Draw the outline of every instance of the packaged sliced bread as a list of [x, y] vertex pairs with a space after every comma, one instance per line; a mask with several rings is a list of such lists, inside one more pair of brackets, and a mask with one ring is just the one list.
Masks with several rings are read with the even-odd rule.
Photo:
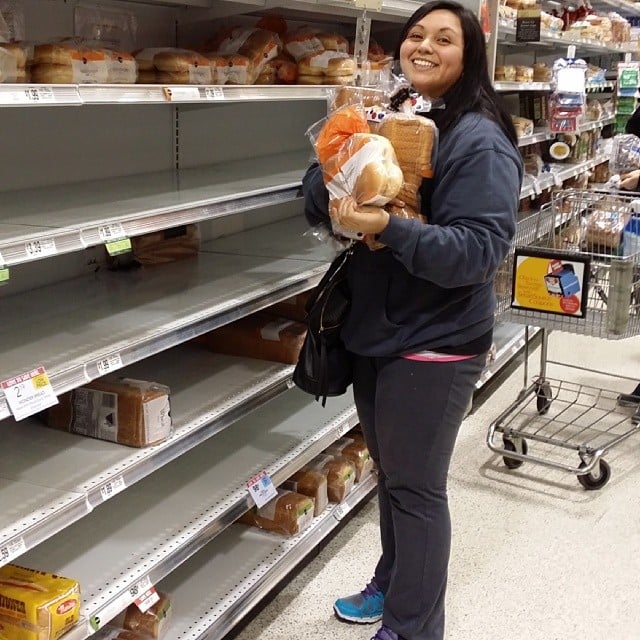
[[327, 476], [323, 471], [315, 469], [301, 469], [283, 484], [283, 488], [305, 495], [314, 499], [314, 516], [320, 515], [326, 508], [328, 504], [328, 499]]
[[152, 640], [160, 640], [163, 638], [167, 628], [171, 610], [171, 604], [169, 596], [165, 593], [158, 591], [159, 600], [149, 608], [146, 612], [142, 612], [138, 606], [134, 603], [129, 606], [126, 611], [123, 623], [124, 629], [130, 631], [138, 633]]
[[297, 535], [310, 525], [314, 516], [314, 502], [313, 498], [294, 492], [279, 487], [277, 497], [261, 508], [254, 507], [242, 516], [238, 521], [269, 531], [291, 536]]
[[346, 458], [333, 456], [328, 454], [320, 454], [302, 469], [307, 470], [317, 470], [326, 474], [327, 478], [327, 490], [329, 502], [340, 503], [350, 494], [355, 482], [356, 472], [354, 464]]
[[343, 457], [351, 461], [355, 467], [356, 475], [356, 481], [359, 482], [369, 474], [373, 469], [373, 461], [364, 440], [348, 437], [342, 437], [326, 449], [326, 453], [338, 457]]
[[169, 388], [159, 383], [129, 379], [113, 379], [103, 378], [61, 395], [57, 404], [43, 412], [43, 417], [48, 426], [74, 433], [135, 447], [143, 447], [161, 442], [169, 436], [171, 427]]
[[80, 589], [77, 581], [42, 571], [38, 571], [13, 564], [8, 564], [0, 568], [0, 637], [7, 640], [57, 640], [78, 621], [80, 610]]

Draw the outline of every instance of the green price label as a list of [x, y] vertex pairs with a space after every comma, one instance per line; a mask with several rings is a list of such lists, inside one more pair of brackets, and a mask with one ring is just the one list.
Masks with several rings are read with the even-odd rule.
[[620, 88], [626, 89], [633, 88], [637, 88], [639, 84], [639, 73], [638, 69], [623, 69], [620, 74]]
[[4, 267], [0, 267], [0, 284], [8, 283], [10, 276], [9, 268]]
[[121, 254], [126, 253], [132, 250], [132, 244], [129, 238], [123, 239], [108, 243], [105, 245], [108, 252], [110, 256], [113, 256]]

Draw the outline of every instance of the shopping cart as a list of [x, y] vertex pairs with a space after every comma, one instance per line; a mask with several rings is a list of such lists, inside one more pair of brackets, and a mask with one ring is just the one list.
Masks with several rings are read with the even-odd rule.
[[[487, 443], [491, 450], [501, 455], [507, 468], [516, 469], [526, 461], [572, 472], [585, 489], [601, 489], [610, 479], [610, 467], [603, 457], [608, 451], [640, 429], [640, 400], [588, 385], [547, 377], [548, 339], [551, 329], [612, 340], [627, 338], [640, 334], [640, 227], [637, 249], [634, 244], [636, 219], [631, 214], [636, 210], [640, 213], [640, 195], [622, 195], [598, 191], [567, 190], [556, 193], [549, 204], [539, 212], [519, 222], [514, 245], [496, 277], [497, 311], [500, 320], [525, 324], [524, 385], [517, 398], [489, 427]], [[541, 337], [539, 373], [529, 385], [528, 363], [531, 327], [539, 327]], [[566, 450], [577, 451], [578, 459], [574, 465], [566, 461]], [[565, 367], [580, 369], [577, 365], [554, 362]]]

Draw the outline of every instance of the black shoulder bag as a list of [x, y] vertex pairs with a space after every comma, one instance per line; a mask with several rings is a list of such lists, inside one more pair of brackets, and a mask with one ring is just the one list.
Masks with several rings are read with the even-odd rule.
[[353, 245], [336, 257], [315, 289], [305, 306], [308, 330], [300, 352], [293, 376], [293, 382], [302, 390], [314, 396], [316, 400], [322, 399], [322, 407], [326, 406], [326, 397], [343, 395], [352, 382], [352, 356], [346, 349], [340, 337], [340, 331], [349, 311], [351, 299], [347, 281], [347, 270], [349, 259], [353, 252]]

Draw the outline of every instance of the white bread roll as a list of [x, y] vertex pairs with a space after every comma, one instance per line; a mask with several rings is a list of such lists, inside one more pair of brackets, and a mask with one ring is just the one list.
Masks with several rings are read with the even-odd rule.
[[298, 61], [298, 68], [300, 75], [316, 75], [339, 76], [354, 76], [356, 69], [356, 65], [354, 60], [346, 54], [333, 51], [324, 51], [324, 52], [307, 56]]
[[333, 33], [324, 32], [316, 33], [316, 37], [319, 39], [326, 50], [336, 51], [346, 53], [348, 52], [348, 40], [341, 35]]
[[153, 58], [154, 65], [157, 70], [171, 73], [178, 72], [189, 72], [191, 67], [209, 67], [209, 60], [204, 56], [196, 52], [185, 50], [177, 49], [172, 51], [166, 50], [155, 54]]
[[73, 68], [71, 65], [41, 64], [31, 66], [31, 81], [35, 83], [58, 84], [73, 84], [76, 82]]
[[297, 80], [298, 84], [305, 85], [323, 85], [325, 78], [323, 75], [299, 75]]

